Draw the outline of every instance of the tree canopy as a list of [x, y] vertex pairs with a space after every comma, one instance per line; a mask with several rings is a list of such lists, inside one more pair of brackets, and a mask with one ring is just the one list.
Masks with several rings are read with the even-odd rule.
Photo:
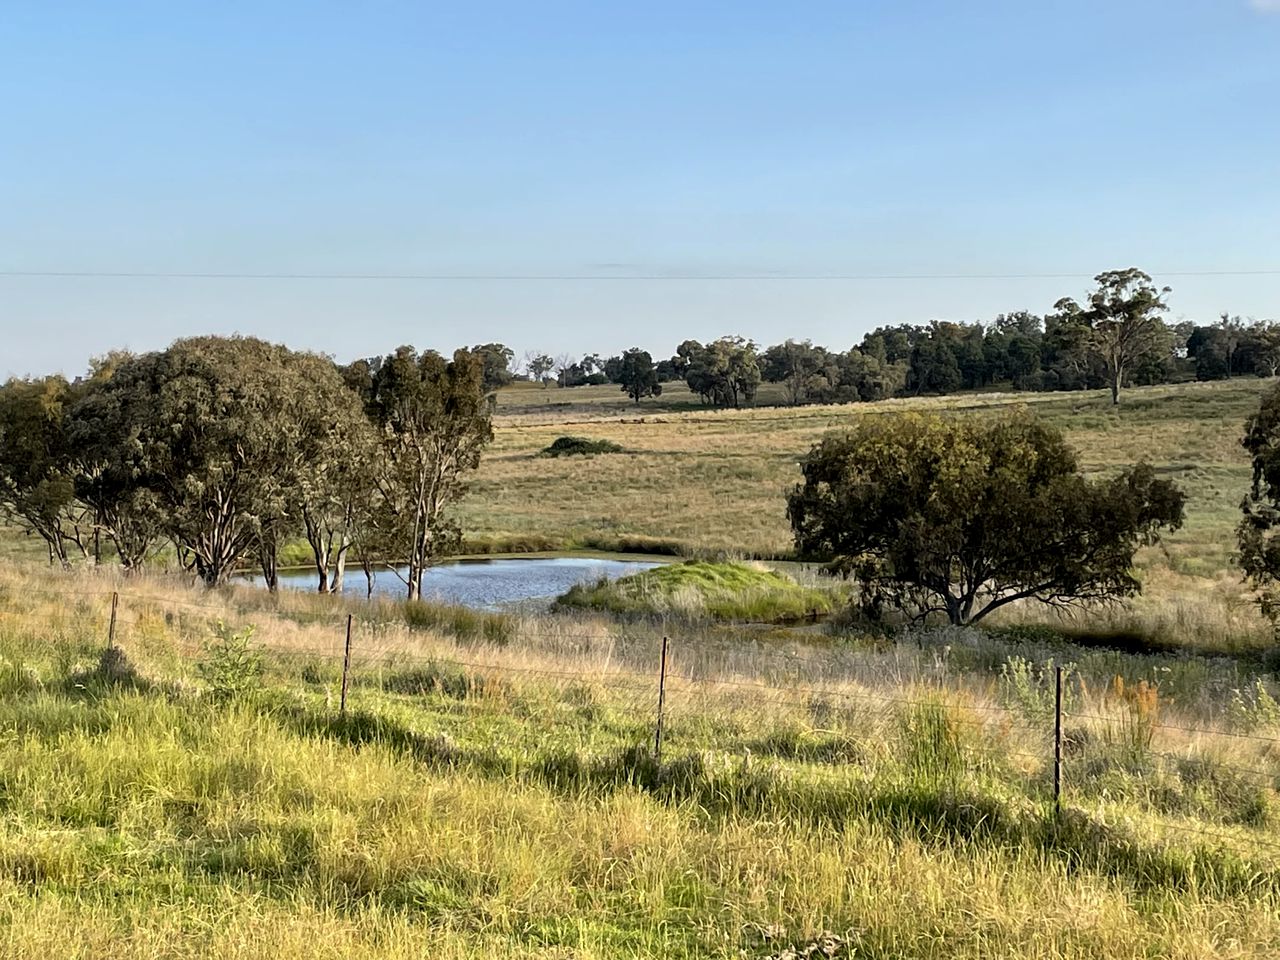
[[650, 354], [646, 351], [639, 348], [632, 348], [622, 353], [620, 368], [618, 372], [622, 388], [638, 405], [642, 398], [649, 396], [661, 396], [662, 386], [658, 379], [657, 373]]
[[1086, 479], [1059, 431], [1024, 415], [980, 419], [900, 414], [863, 418], [852, 431], [828, 437], [815, 446], [801, 464], [803, 480], [788, 497], [788, 511], [798, 554], [860, 581], [865, 609], [878, 616], [887, 606], [917, 618], [939, 612], [956, 624], [973, 623], [1010, 602], [1027, 599], [1060, 606], [1105, 601], [1137, 593], [1140, 586], [1130, 571], [1137, 546], [1155, 542], [1160, 532], [1180, 526], [1185, 498], [1173, 483], [1157, 479], [1151, 467], [1142, 463], [1107, 479]]
[[72, 541], [84, 549], [82, 536], [83, 512], [75, 496], [74, 454], [70, 444], [66, 414], [73, 397], [72, 385], [58, 375], [40, 379], [8, 381], [0, 390], [0, 514], [46, 542], [51, 561], [68, 564], [67, 546]]
[[86, 533], [106, 534], [126, 572], [139, 569], [157, 544], [170, 540], [182, 565], [212, 587], [254, 561], [273, 590], [277, 582], [277, 557], [285, 541], [303, 536], [313, 551], [319, 591], [341, 590], [347, 556], [354, 549], [372, 583], [373, 564], [409, 560], [409, 592], [417, 597], [424, 568], [459, 541], [447, 510], [465, 490], [464, 475], [474, 469], [490, 436], [488, 393], [499, 361], [505, 366], [511, 352], [493, 343], [448, 359], [404, 347], [390, 355], [337, 367], [330, 358], [243, 336], [180, 339], [164, 350], [137, 355], [117, 353], [95, 362], [89, 377], [71, 384], [59, 377], [10, 381], [0, 387], [0, 513], [48, 541], [51, 562], [68, 563], [67, 545], [74, 542], [87, 557]]
[[460, 543], [461, 531], [446, 511], [466, 490], [465, 475], [479, 465], [481, 452], [493, 436], [485, 394], [482, 358], [467, 350], [457, 350], [450, 361], [433, 351], [418, 352], [405, 345], [372, 367], [367, 390], [367, 410], [379, 434], [380, 455], [375, 473], [380, 494], [379, 513], [382, 544], [409, 563], [406, 578], [409, 599], [420, 598], [422, 576], [429, 565]]
[[[109, 515], [129, 516], [131, 535], [141, 523], [162, 530], [201, 579], [212, 586], [225, 580], [246, 555], [257, 556], [269, 585], [274, 586], [276, 553], [282, 536], [297, 518], [303, 463], [315, 450], [315, 431], [324, 429], [339, 403], [357, 404], [330, 364], [309, 363], [282, 347], [251, 338], [202, 337], [176, 341], [169, 349], [124, 359], [106, 379], [90, 384], [76, 411], [74, 428], [90, 476], [87, 496]], [[120, 542], [121, 556], [137, 552]]]
[[1280, 619], [1280, 386], [1267, 392], [1260, 402], [1258, 411], [1247, 420], [1242, 444], [1250, 455], [1252, 464], [1252, 484], [1241, 504], [1242, 518], [1237, 529], [1240, 564], [1247, 580], [1255, 590], [1263, 612], [1273, 620]]

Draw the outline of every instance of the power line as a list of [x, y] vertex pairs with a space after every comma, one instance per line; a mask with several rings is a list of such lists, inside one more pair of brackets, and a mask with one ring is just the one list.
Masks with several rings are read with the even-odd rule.
[[[500, 273], [484, 274], [458, 273], [316, 273], [264, 272], [182, 272], [152, 271], [0, 270], [0, 278], [57, 279], [115, 279], [297, 281], [428, 282], [747, 282], [829, 282], [892, 281], [1090, 279], [1095, 275], [1088, 272], [1030, 273], [947, 273], [717, 274], [554, 274]], [[1280, 268], [1263, 269], [1150, 271], [1160, 277], [1221, 277], [1280, 276]]]

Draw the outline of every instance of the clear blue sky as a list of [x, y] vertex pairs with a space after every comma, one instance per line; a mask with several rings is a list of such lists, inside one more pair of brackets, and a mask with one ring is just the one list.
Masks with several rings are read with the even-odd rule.
[[1047, 310], [1060, 295], [1083, 295], [1094, 272], [1137, 264], [1172, 286], [1175, 316], [1280, 316], [1280, 276], [1176, 277], [1164, 271], [1280, 270], [1280, 0], [1160, 0], [1054, 3], [858, 2], [436, 3], [31, 3], [0, 0], [0, 271], [647, 276], [870, 274], [1073, 274], [1059, 279], [790, 281], [638, 280], [344, 280], [0, 277], [0, 373], [80, 372], [89, 356], [115, 346], [150, 349], [186, 333], [239, 331], [351, 358], [409, 343], [443, 349], [495, 338], [523, 350], [611, 352], [637, 343], [665, 357], [680, 339], [740, 333], [766, 343], [803, 336], [843, 349], [880, 323], [983, 319], [1011, 309]]

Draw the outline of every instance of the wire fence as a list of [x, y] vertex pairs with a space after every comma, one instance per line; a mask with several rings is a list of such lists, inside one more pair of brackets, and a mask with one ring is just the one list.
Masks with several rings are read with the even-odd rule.
[[[1158, 691], [1143, 684], [1072, 701], [1061, 666], [1035, 705], [982, 702], [969, 691], [937, 682], [885, 691], [840, 675], [829, 656], [752, 647], [749, 655], [757, 676], [732, 663], [728, 672], [703, 650], [682, 648], [679, 637], [635, 637], [626, 657], [604, 655], [589, 646], [578, 656], [557, 651], [555, 664], [536, 663], [538, 651], [491, 645], [426, 650], [409, 642], [416, 631], [380, 615], [236, 605], [226, 598], [205, 602], [128, 590], [63, 592], [32, 587], [23, 596], [60, 602], [53, 617], [83, 629], [86, 617], [103, 645], [142, 652], [150, 642], [189, 664], [208, 655], [208, 645], [173, 638], [173, 619], [196, 618], [206, 634], [219, 619], [269, 613], [298, 618], [298, 645], [260, 644], [255, 649], [269, 668], [297, 681], [334, 687], [334, 716], [358, 710], [370, 692], [488, 701], [501, 710], [508, 695], [539, 692], [562, 704], [591, 704], [595, 690], [629, 722], [627, 728], [660, 764], [665, 750], [705, 744], [709, 735], [723, 751], [765, 754], [806, 778], [848, 784], [868, 755], [909, 763], [1005, 764], [1057, 818], [1070, 803], [1103, 807], [1120, 785], [1155, 798], [1160, 829], [1229, 845], [1239, 851], [1280, 850], [1280, 840], [1264, 832], [1280, 785], [1280, 737], [1256, 730], [1200, 727], [1163, 717]], [[538, 629], [535, 624], [518, 638], [563, 646], [616, 643], [618, 635], [587, 631]], [[1218, 830], [1204, 827], [1196, 803], [1218, 805]], [[0, 625], [24, 619], [0, 593]]]

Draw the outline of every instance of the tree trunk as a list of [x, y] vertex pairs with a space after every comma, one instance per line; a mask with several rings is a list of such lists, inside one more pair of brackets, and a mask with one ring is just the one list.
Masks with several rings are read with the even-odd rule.
[[270, 593], [278, 592], [278, 575], [276, 550], [272, 546], [263, 548], [260, 553], [260, 561], [265, 583]]
[[343, 591], [347, 553], [350, 545], [345, 539], [338, 549], [334, 563], [332, 576], [329, 587], [329, 593], [341, 595]]
[[1119, 375], [1113, 377], [1111, 384], [1111, 401], [1113, 406], [1118, 405], [1119, 403], [1119, 398], [1120, 386]]

